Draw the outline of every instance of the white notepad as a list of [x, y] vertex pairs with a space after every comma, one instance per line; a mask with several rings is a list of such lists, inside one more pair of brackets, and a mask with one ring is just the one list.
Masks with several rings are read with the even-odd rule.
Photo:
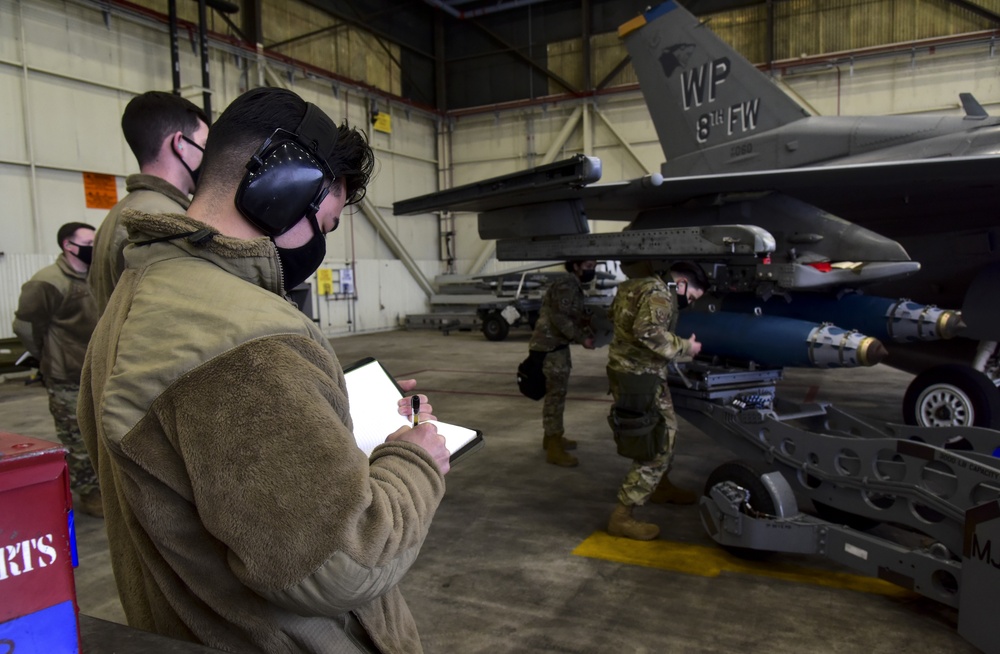
[[[398, 413], [398, 400], [403, 397], [403, 392], [381, 364], [373, 358], [365, 358], [344, 368], [355, 439], [360, 449], [368, 456], [376, 446], [385, 442], [386, 438], [401, 427], [411, 424], [410, 419]], [[430, 421], [445, 438], [446, 446], [451, 453], [450, 460], [452, 464], [460, 457], [479, 448], [483, 443], [482, 433], [477, 430], [438, 421]]]

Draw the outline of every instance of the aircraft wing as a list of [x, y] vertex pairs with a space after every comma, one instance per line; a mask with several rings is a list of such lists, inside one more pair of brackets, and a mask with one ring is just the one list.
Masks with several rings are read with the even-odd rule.
[[[936, 203], [916, 202], [919, 198], [946, 197], [950, 206], [957, 211], [965, 199], [1000, 199], [1000, 156], [974, 156], [919, 160], [808, 167], [804, 168], [665, 178], [653, 175], [621, 183], [583, 185], [575, 181], [545, 186], [511, 183], [494, 186], [494, 192], [482, 193], [486, 181], [398, 202], [393, 206], [397, 215], [441, 210], [464, 211], [483, 213], [508, 208], [581, 200], [588, 220], [633, 220], [639, 212], [722, 194], [738, 194], [776, 191], [795, 197], [852, 221], [856, 211], [871, 213], [891, 205], [896, 219], [906, 219], [898, 212], [909, 203], [913, 216], [924, 214]], [[571, 167], [576, 159], [559, 162]]]

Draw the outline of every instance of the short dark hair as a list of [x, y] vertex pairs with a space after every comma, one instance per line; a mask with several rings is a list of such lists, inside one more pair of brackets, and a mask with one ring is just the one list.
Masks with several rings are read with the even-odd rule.
[[166, 137], [170, 134], [180, 131], [190, 138], [198, 129], [200, 121], [209, 124], [209, 119], [203, 110], [188, 100], [178, 95], [159, 91], [149, 91], [133, 98], [127, 105], [123, 113], [121, 123], [124, 136], [140, 165], [145, 165], [155, 160]]
[[[200, 190], [226, 186], [236, 187], [246, 172], [246, 165], [260, 146], [278, 129], [295, 132], [306, 112], [307, 104], [301, 97], [289, 90], [265, 87], [250, 90], [235, 99], [223, 112], [213, 126], [206, 144], [199, 184]], [[347, 205], [362, 200], [374, 167], [374, 156], [363, 133], [345, 123], [337, 128], [332, 152], [325, 161], [336, 179], [343, 182]]]
[[62, 249], [64, 241], [74, 235], [79, 229], [84, 228], [97, 231], [92, 225], [81, 222], [71, 222], [65, 224], [60, 227], [57, 233], [57, 242], [60, 249]]
[[331, 156], [327, 158], [327, 163], [337, 179], [343, 181], [346, 201], [344, 205], [351, 205], [360, 202], [366, 194], [366, 190], [374, 169], [375, 160], [373, 152], [363, 132], [353, 128], [345, 120], [338, 128], [334, 149]]
[[709, 278], [701, 267], [697, 264], [691, 261], [680, 261], [672, 264], [669, 270], [671, 272], [683, 275], [692, 283], [703, 291], [707, 291], [710, 285]]

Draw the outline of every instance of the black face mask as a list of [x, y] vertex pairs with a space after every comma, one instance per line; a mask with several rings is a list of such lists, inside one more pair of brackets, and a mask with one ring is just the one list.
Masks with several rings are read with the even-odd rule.
[[68, 242], [74, 245], [79, 249], [75, 255], [81, 261], [89, 266], [92, 262], [93, 250], [93, 245], [80, 245], [70, 241]]
[[596, 275], [596, 271], [592, 269], [582, 269], [579, 278], [582, 284], [587, 284], [593, 281]]
[[[178, 153], [178, 158], [191, 177], [195, 187], [197, 187], [200, 175], [200, 167], [193, 169], [189, 167], [182, 157]], [[182, 139], [198, 150], [204, 153], [204, 148], [186, 136], [182, 134]]]
[[275, 243], [282, 268], [284, 288], [286, 292], [290, 291], [306, 280], [321, 265], [326, 253], [326, 241], [325, 236], [320, 229], [315, 215], [309, 215], [308, 219], [313, 230], [313, 235], [307, 243], [297, 248], [282, 248]]
[[687, 282], [683, 282], [684, 284], [684, 291], [681, 293], [680, 286], [678, 282], [676, 287], [678, 296], [678, 308], [682, 309], [686, 308], [690, 304], [687, 297], [688, 286]]

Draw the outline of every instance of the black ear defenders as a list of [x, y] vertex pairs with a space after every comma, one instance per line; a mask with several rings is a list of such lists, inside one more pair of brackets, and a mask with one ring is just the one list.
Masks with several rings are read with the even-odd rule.
[[236, 192], [235, 203], [237, 208], [250, 222], [270, 236], [277, 236], [287, 231], [305, 215], [315, 215], [329, 190], [329, 183], [335, 178], [325, 159], [333, 149], [336, 137], [336, 127], [324, 113], [311, 103], [307, 103], [306, 113], [294, 133], [279, 128], [259, 147], [246, 166], [247, 170]]

